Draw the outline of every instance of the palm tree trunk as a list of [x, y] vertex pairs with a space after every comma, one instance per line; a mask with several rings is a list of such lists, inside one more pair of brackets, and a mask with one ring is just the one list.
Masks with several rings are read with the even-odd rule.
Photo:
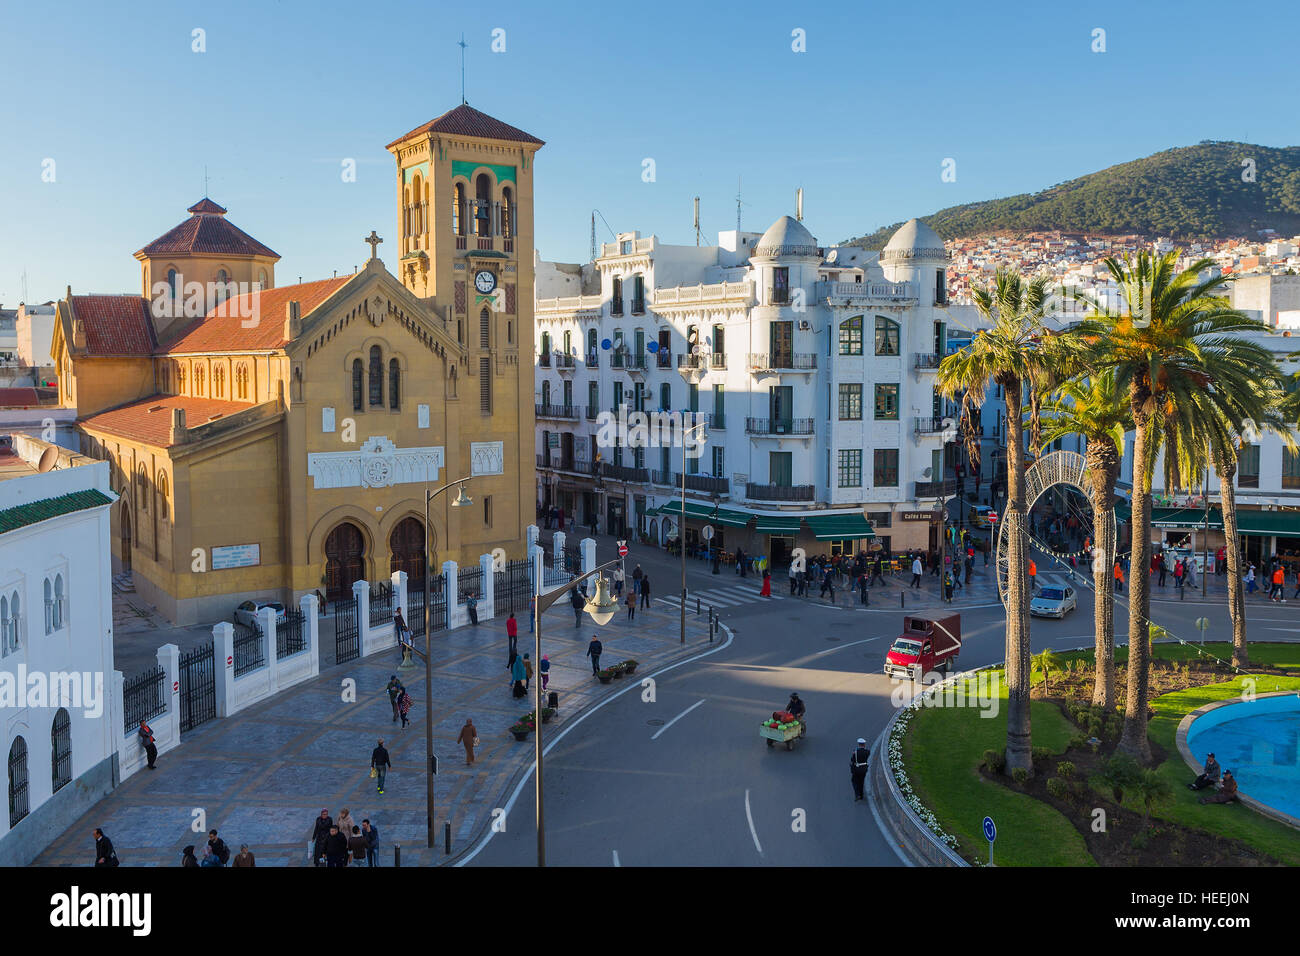
[[1008, 692], [1008, 716], [1005, 773], [1010, 774], [1019, 767], [1032, 774], [1030, 700], [1031, 674], [1027, 584], [1028, 558], [1028, 541], [1026, 516], [1021, 383], [1019, 379], [1004, 383], [1007, 414], [1007, 465], [1008, 505], [1005, 517], [1009, 559], [1006, 610], [1007, 614], [1005, 649]]
[[1238, 667], [1247, 667], [1249, 663], [1242, 564], [1241, 557], [1239, 553], [1235, 504], [1235, 491], [1233, 485], [1236, 472], [1236, 462], [1228, 457], [1221, 448], [1214, 447], [1211, 452], [1220, 488], [1221, 506], [1225, 538], [1225, 550], [1227, 562], [1227, 573], [1228, 604], [1233, 633], [1232, 664]]
[[[1093, 525], [1094, 560], [1095, 676], [1092, 703], [1112, 711], [1116, 704], [1114, 642], [1113, 564], [1117, 556], [1113, 512], [1115, 473], [1118, 464], [1105, 461], [1106, 442], [1093, 441], [1088, 443], [1090, 486], [1094, 519]], [[1115, 458], [1115, 448], [1109, 445], [1110, 457]]]
[[1150, 577], [1151, 462], [1155, 439], [1151, 429], [1151, 413], [1146, 409], [1135, 384], [1133, 404], [1135, 425], [1132, 509], [1132, 541], [1130, 577], [1127, 680], [1124, 725], [1118, 748], [1134, 757], [1140, 764], [1149, 765], [1152, 759], [1147, 734], [1147, 708], [1149, 692], [1150, 645], [1149, 641]]

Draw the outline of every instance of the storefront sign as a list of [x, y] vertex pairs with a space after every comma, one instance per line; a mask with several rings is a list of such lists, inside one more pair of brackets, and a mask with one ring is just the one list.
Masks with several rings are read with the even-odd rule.
[[928, 511], [908, 511], [898, 513], [898, 517], [903, 521], [930, 521], [936, 519], [936, 513]]

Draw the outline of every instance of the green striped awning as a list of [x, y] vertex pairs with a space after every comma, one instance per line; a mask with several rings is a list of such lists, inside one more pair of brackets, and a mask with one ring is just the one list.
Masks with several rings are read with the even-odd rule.
[[[685, 514], [686, 518], [713, 523], [726, 527], [745, 527], [751, 518], [749, 514], [719, 507], [715, 510], [713, 505], [687, 500]], [[682, 504], [680, 500], [673, 499], [660, 506], [658, 510], [660, 514], [680, 515]]]
[[800, 529], [801, 517], [797, 515], [756, 515], [756, 532], [763, 534], [786, 535], [797, 535]]
[[[1300, 536], [1300, 511], [1266, 511], [1238, 507], [1236, 514], [1238, 533], [1244, 535], [1271, 536]], [[1207, 521], [1205, 508], [1152, 508], [1151, 524], [1153, 528], [1194, 530], [1205, 528]], [[1223, 520], [1220, 508], [1216, 506], [1208, 510], [1208, 528], [1215, 530], [1223, 530]], [[1116, 516], [1122, 520], [1131, 520], [1131, 508], [1126, 505], [1116, 505]]]
[[818, 541], [845, 539], [867, 539], [874, 538], [874, 531], [862, 513], [852, 513], [833, 515], [809, 515], [804, 518]]

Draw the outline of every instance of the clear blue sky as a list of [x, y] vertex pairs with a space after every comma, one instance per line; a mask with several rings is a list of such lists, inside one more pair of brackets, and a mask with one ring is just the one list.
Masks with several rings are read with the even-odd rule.
[[[1300, 143], [1290, 81], [1298, 14], [1286, 4], [1247, 9], [1205, 2], [976, 3], [537, 3], [136, 2], [19, 3], [4, 0], [5, 91], [0, 106], [0, 303], [16, 305], [26, 269], [30, 302], [74, 291], [139, 291], [139, 271], [130, 253], [178, 223], [202, 193], [206, 165], [211, 197], [228, 208], [230, 220], [280, 253], [279, 283], [326, 277], [364, 261], [370, 228], [391, 239], [379, 251], [392, 267], [396, 221], [394, 171], [384, 144], [460, 102], [459, 35], [466, 34], [468, 103], [547, 141], [536, 166], [538, 248], [546, 259], [586, 260], [593, 207], [614, 226], [689, 244], [692, 196], [700, 195], [707, 237], [735, 225], [737, 177], [742, 178], [744, 228], [761, 229], [793, 208], [795, 187], [805, 187], [805, 223], [827, 243], [951, 204], [1035, 190], [1106, 166], [1200, 139], [1235, 139], [1276, 146]], [[957, 161], [957, 182], [940, 182], [940, 163], [948, 156]], [[342, 158], [358, 160], [358, 182], [341, 182]], [[492, 29], [506, 30], [506, 53], [490, 52]], [[207, 53], [191, 52], [191, 30], [205, 29]], [[1090, 51], [1095, 27], [1106, 29], [1107, 53]], [[791, 31], [806, 30], [807, 53], [793, 53]], [[656, 161], [657, 182], [640, 180], [645, 157]], [[55, 160], [55, 183], [40, 180], [46, 158]]]

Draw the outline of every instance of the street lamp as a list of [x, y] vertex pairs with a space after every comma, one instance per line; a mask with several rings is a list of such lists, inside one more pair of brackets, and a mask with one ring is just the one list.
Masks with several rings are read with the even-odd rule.
[[[572, 578], [565, 584], [542, 594], [543, 566], [540, 560], [536, 563], [534, 582], [534, 609], [535, 659], [539, 668], [541, 661], [540, 647], [542, 614], [568, 592], [593, 575], [597, 576], [595, 592], [583, 608], [599, 627], [607, 625], [618, 609], [618, 602], [610, 595], [607, 582], [602, 572], [623, 562], [620, 557], [600, 565], [588, 572]], [[535, 795], [537, 838], [537, 866], [545, 867], [545, 847], [543, 781], [543, 736], [541, 682], [539, 677], [534, 690], [535, 760], [536, 764]]]
[[681, 494], [681, 507], [678, 539], [681, 563], [680, 639], [680, 644], [685, 645], [685, 629], [687, 592], [686, 581], [686, 570], [684, 525], [686, 514], [685, 482], [686, 472], [686, 450], [689, 436], [699, 430], [707, 427], [707, 420], [684, 430], [682, 436], [682, 470], [680, 478]]
[[464, 485], [468, 477], [447, 484], [431, 493], [426, 487], [424, 521], [424, 623], [425, 649], [424, 656], [426, 687], [425, 728], [426, 769], [427, 843], [429, 848], [435, 847], [434, 814], [435, 805], [434, 764], [435, 760], [432, 742], [432, 690], [431, 667], [430, 580], [430, 502], [439, 494], [454, 486], [458, 488], [458, 497], [451, 503], [451, 507], [464, 507], [472, 504], [473, 500], [466, 495]]

